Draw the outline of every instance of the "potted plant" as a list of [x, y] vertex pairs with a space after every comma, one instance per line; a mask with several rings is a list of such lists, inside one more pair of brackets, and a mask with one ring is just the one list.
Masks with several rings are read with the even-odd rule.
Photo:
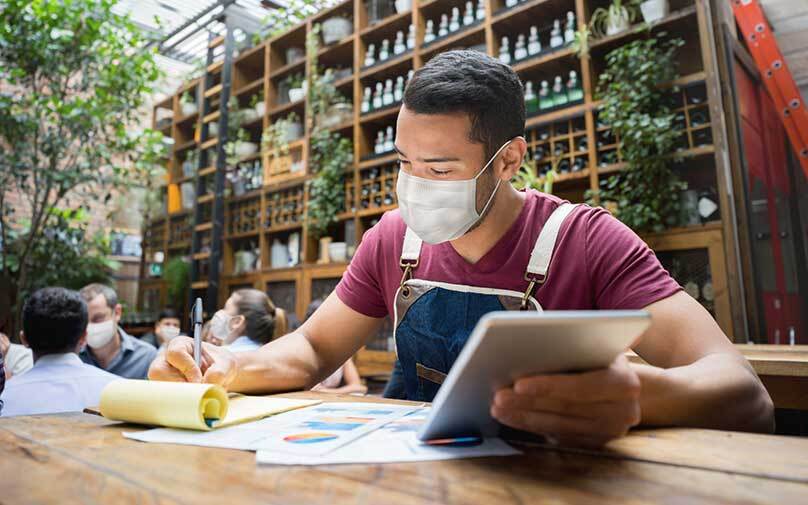
[[304, 99], [306, 91], [306, 88], [304, 87], [305, 81], [303, 74], [296, 74], [291, 76], [289, 80], [289, 90], [288, 94], [290, 102], [296, 102]]
[[189, 90], [181, 95], [180, 102], [180, 109], [182, 116], [187, 116], [195, 113], [198, 109], [197, 103], [195, 97]]
[[284, 119], [279, 121], [283, 124], [284, 138], [285, 142], [290, 143], [302, 138], [303, 134], [303, 125], [299, 117], [295, 112], [291, 112]]
[[592, 34], [598, 37], [611, 36], [622, 32], [628, 29], [630, 25], [637, 17], [637, 0], [613, 0], [608, 8], [598, 7], [593, 13], [590, 23]]
[[350, 19], [340, 16], [333, 16], [323, 22], [321, 28], [323, 41], [326, 46], [339, 41], [352, 34], [353, 24]]
[[264, 117], [266, 110], [266, 104], [263, 98], [263, 94], [259, 92], [251, 97], [250, 103], [250, 107], [254, 109], [258, 117]]
[[669, 14], [669, 4], [668, 0], [647, 0], [640, 3], [640, 8], [643, 18], [646, 23], [651, 23], [660, 20]]
[[184, 257], [175, 256], [166, 263], [163, 269], [163, 279], [165, 282], [169, 301], [168, 305], [176, 307], [183, 306], [188, 292], [190, 288], [190, 264]]
[[608, 124], [618, 143], [626, 168], [607, 178], [601, 180], [601, 187], [595, 193], [603, 205], [614, 210], [616, 217], [637, 232], [657, 232], [676, 225], [679, 219], [681, 193], [687, 186], [672, 165], [676, 158], [676, 144], [682, 132], [676, 121], [668, 96], [669, 89], [661, 89], [661, 85], [677, 78], [676, 51], [685, 43], [680, 39], [665, 40], [659, 37], [633, 41], [606, 54], [607, 68], [599, 75], [598, 96], [603, 102], [598, 119]]

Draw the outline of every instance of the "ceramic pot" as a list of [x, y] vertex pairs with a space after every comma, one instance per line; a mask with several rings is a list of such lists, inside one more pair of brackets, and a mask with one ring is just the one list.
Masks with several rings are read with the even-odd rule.
[[194, 103], [188, 103], [184, 102], [180, 104], [181, 112], [183, 116], [187, 116], [193, 114], [197, 111], [197, 105]]
[[624, 8], [620, 10], [620, 15], [615, 17], [609, 17], [607, 24], [607, 36], [615, 35], [624, 31], [629, 28], [629, 14]]
[[325, 46], [339, 41], [350, 35], [353, 27], [351, 21], [345, 18], [339, 17], [332, 17], [322, 23], [322, 36]]
[[251, 142], [240, 142], [242, 141], [236, 143], [235, 150], [235, 155], [239, 158], [243, 158], [252, 155], [256, 153], [258, 149], [258, 144]]
[[334, 262], [347, 262], [347, 246], [345, 242], [333, 242], [328, 245], [328, 252], [330, 260]]
[[402, 13], [410, 11], [412, 8], [412, 0], [395, 0], [395, 6], [397, 13]]
[[302, 87], [300, 88], [293, 88], [289, 90], [289, 102], [296, 102], [304, 99], [305, 95], [305, 91]]
[[669, 14], [669, 4], [668, 0], [647, 0], [640, 5], [641, 12], [646, 23], [651, 23], [660, 20]]
[[286, 129], [285, 142], [293, 142], [299, 139], [303, 136], [303, 126], [301, 122], [295, 122], [289, 124]]

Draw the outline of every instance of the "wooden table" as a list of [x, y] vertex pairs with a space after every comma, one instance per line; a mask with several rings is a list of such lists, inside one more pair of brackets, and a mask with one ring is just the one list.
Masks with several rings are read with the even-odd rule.
[[[537, 445], [521, 445], [524, 456], [407, 464], [306, 467], [257, 466], [252, 452], [141, 443], [122, 438], [121, 431], [139, 429], [87, 414], [69, 414], [0, 419], [0, 503], [7, 505], [22, 503], [63, 504], [71, 503], [248, 504], [428, 504], [441, 503], [501, 505], [515, 504], [708, 503], [808, 503], [808, 439], [689, 429], [639, 430], [599, 451], [566, 450]], [[330, 400], [357, 401], [356, 397], [321, 396]], [[293, 396], [311, 397], [317, 394], [299, 393]]]

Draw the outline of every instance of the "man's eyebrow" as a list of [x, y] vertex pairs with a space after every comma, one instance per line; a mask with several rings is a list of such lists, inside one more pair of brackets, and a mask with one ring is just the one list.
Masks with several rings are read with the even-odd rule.
[[[438, 163], [449, 162], [460, 161], [460, 159], [456, 157], [435, 157], [437, 158], [419, 159], [417, 160], [424, 163]], [[396, 145], [394, 150], [400, 155], [405, 158], [407, 158], [406, 154], [401, 151]]]

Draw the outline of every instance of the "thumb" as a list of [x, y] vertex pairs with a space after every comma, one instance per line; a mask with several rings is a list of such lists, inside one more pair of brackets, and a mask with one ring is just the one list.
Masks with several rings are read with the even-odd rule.
[[212, 384], [216, 384], [221, 386], [227, 388], [234, 378], [236, 369], [235, 364], [235, 359], [226, 351], [222, 352], [216, 352], [211, 364], [204, 373], [203, 382]]

